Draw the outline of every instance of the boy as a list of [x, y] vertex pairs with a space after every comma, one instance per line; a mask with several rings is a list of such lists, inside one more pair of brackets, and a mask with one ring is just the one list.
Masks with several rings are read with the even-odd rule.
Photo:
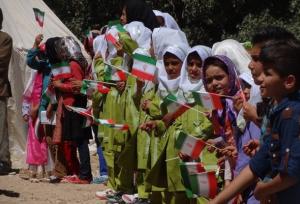
[[272, 180], [266, 183], [262, 182], [257, 182], [254, 192], [256, 198], [262, 200], [271, 195], [276, 194], [279, 203], [290, 203], [288, 204], [298, 203], [300, 198], [300, 140], [299, 136], [300, 132], [300, 95], [298, 91], [300, 86], [300, 69], [296, 66], [300, 66], [300, 45], [298, 41], [294, 40], [290, 40], [283, 42], [269, 42], [261, 50], [259, 57], [263, 67], [264, 74], [261, 85], [261, 91], [262, 97], [270, 97], [277, 102], [271, 111], [270, 116], [270, 126], [266, 140], [263, 145], [257, 153], [251, 160], [249, 164], [233, 182], [213, 200], [209, 203], [226, 203], [237, 194], [256, 181], [258, 177], [262, 179], [267, 175], [271, 176]]

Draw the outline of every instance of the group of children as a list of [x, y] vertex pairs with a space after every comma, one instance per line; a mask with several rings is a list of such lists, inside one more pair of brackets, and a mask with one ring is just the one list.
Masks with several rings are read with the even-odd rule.
[[[100, 183], [107, 182], [109, 189], [95, 193], [97, 197], [111, 203], [272, 203], [297, 203], [299, 195], [300, 162], [299, 123], [300, 106], [299, 89], [300, 71], [297, 67], [300, 63], [300, 42], [289, 32], [279, 27], [267, 27], [259, 29], [252, 39], [250, 47], [231, 39], [215, 43], [212, 48], [200, 45], [190, 47], [184, 32], [160, 12], [156, 11], [157, 16], [139, 1], [129, 0], [123, 7], [120, 24], [111, 23], [99, 30], [92, 30], [85, 41], [85, 47], [92, 58], [92, 63], [88, 66], [75, 40], [69, 37], [47, 39], [44, 49], [40, 44], [42, 35], [36, 37], [34, 48], [29, 51], [27, 64], [36, 71], [24, 93], [23, 116], [29, 125], [27, 149], [27, 161], [31, 170], [40, 165], [47, 165], [48, 148], [55, 167], [47, 168], [52, 171], [51, 181], [84, 184], [90, 183], [92, 179], [88, 142], [92, 135], [91, 126], [97, 142], [101, 172]], [[197, 170], [186, 174], [203, 175], [203, 172], [215, 172], [210, 182], [202, 182], [198, 179], [199, 188], [197, 193], [191, 187], [192, 180], [186, 179], [183, 168], [194, 165]], [[136, 61], [137, 56], [142, 56], [155, 62], [155, 70], [152, 75], [148, 72], [141, 72]], [[198, 101], [197, 95], [209, 94], [212, 108]], [[185, 150], [190, 150], [191, 154], [178, 147], [182, 139], [196, 141]], [[41, 125], [42, 115], [49, 119], [55, 115], [55, 125]], [[97, 83], [97, 87], [87, 92], [82, 92], [88, 81]], [[87, 98], [93, 102], [89, 109]], [[90, 122], [91, 127], [86, 125], [86, 120]], [[199, 141], [206, 146], [198, 146]]]

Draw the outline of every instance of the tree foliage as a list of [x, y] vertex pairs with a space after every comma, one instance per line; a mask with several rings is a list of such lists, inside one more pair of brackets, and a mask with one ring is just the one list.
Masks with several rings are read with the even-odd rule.
[[[276, 25], [284, 27], [293, 32], [296, 36], [300, 36], [300, 2], [296, 0], [207, 0], [154, 0], [146, 2], [153, 8], [169, 13], [175, 18], [182, 29], [187, 35], [191, 45], [202, 44], [207, 45], [211, 45], [215, 42], [228, 38], [232, 38], [241, 41], [250, 40], [254, 30], [261, 26], [270, 25]], [[95, 24], [102, 26], [106, 24], [109, 20], [113, 20], [118, 18], [120, 13], [120, 0], [44, 0], [48, 5], [65, 24], [80, 38], [84, 32], [91, 26]]]

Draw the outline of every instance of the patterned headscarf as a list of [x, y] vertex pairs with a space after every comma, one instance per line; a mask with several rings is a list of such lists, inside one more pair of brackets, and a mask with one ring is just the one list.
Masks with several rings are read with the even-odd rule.
[[238, 77], [237, 78], [236, 68], [232, 61], [227, 57], [222, 55], [216, 55], [209, 57], [205, 60], [202, 74], [202, 78], [206, 91], [207, 89], [206, 71], [207, 69], [209, 64], [210, 65], [212, 60], [214, 59], [218, 59], [224, 63], [226, 64], [227, 70], [223, 70], [226, 71], [228, 73], [229, 77], [229, 83], [230, 83], [229, 87], [229, 91], [228, 95], [230, 96], [234, 96], [240, 89], [240, 85]]

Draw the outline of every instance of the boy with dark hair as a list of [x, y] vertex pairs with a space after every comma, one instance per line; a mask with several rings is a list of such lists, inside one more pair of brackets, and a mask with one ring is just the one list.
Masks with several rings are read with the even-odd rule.
[[256, 185], [254, 192], [255, 197], [260, 200], [263, 200], [275, 193], [279, 203], [290, 203], [288, 204], [298, 203], [300, 199], [300, 184], [299, 180], [300, 176], [300, 125], [299, 121], [300, 117], [300, 95], [299, 91], [300, 83], [300, 43], [296, 40], [288, 40], [284, 42], [269, 42], [263, 47], [259, 56], [261, 62], [263, 66], [264, 76], [261, 85], [261, 91], [262, 97], [271, 97], [276, 103], [270, 113], [270, 125], [268, 129], [268, 135], [263, 145], [257, 153], [251, 160], [249, 164], [232, 183], [221, 192], [215, 199], [210, 202], [214, 204], [225, 203], [241, 191], [253, 183], [259, 178], [263, 179], [268, 174], [273, 180], [266, 182], [259, 181]]

